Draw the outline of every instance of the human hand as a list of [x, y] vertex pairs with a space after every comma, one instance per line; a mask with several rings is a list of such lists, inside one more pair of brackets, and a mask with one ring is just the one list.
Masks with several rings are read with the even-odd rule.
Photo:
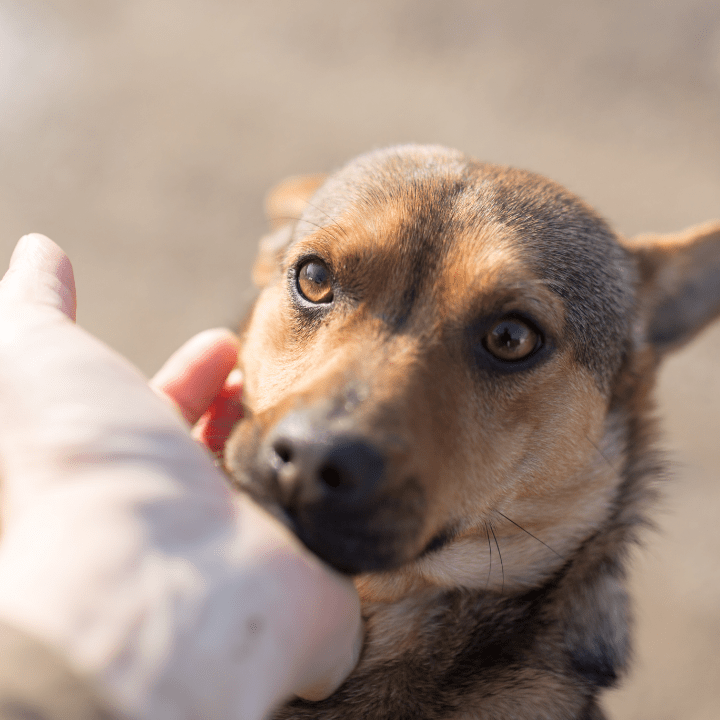
[[[146, 381], [128, 362], [72, 323], [76, 299], [71, 265], [60, 249], [43, 236], [28, 236], [19, 243], [0, 289], [0, 467], [3, 535], [0, 544], [0, 616], [57, 649], [79, 673], [91, 678], [121, 709], [139, 718], [260, 718], [275, 704], [296, 692], [317, 700], [337, 687], [358, 660], [360, 630], [359, 603], [351, 583], [335, 574], [298, 544], [293, 536], [244, 496], [232, 496], [208, 454], [191, 439], [180, 415], [149, 389]], [[236, 380], [225, 381], [237, 355], [233, 338], [223, 333], [206, 336], [177, 354], [155, 379], [155, 387], [172, 400], [188, 422], [203, 418], [195, 433], [212, 443], [224, 432], [216, 421], [232, 411]]]

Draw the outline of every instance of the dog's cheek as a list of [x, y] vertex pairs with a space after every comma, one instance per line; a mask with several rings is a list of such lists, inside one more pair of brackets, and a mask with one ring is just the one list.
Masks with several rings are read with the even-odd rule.
[[275, 404], [276, 398], [280, 398], [292, 384], [295, 374], [292, 365], [286, 361], [293, 344], [293, 335], [285, 306], [283, 288], [275, 286], [263, 291], [257, 301], [243, 339], [243, 345], [239, 361], [244, 377], [243, 401], [255, 413]]
[[235, 488], [245, 490], [257, 498], [269, 495], [265, 477], [256, 470], [256, 452], [259, 440], [261, 429], [252, 417], [246, 417], [236, 425], [226, 444], [224, 456], [225, 467], [230, 477], [231, 483]]
[[512, 470], [517, 482], [515, 498], [526, 503], [537, 503], [538, 512], [551, 511], [558, 521], [567, 520], [572, 509], [582, 505], [596, 493], [605, 496], [612, 491], [611, 485], [619, 479], [616, 472], [596, 472], [595, 465], [608, 465], [608, 458], [603, 456], [607, 402], [589, 373], [577, 367], [566, 357], [557, 366], [552, 376], [545, 378], [534, 397], [529, 400], [526, 407], [520, 405], [517, 424], [524, 431], [517, 443], [523, 447], [523, 462]]

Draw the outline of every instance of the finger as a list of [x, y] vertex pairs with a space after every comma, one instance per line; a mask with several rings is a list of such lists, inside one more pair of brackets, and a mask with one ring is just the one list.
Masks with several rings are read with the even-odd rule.
[[202, 332], [190, 339], [173, 354], [149, 383], [157, 391], [167, 396], [176, 404], [186, 421], [192, 425], [198, 421], [221, 391], [228, 376], [236, 364], [239, 350], [239, 340], [233, 333], [226, 329], [221, 328]]
[[257, 583], [258, 591], [272, 587], [272, 591], [262, 599], [264, 609], [259, 615], [266, 618], [267, 625], [274, 627], [275, 636], [281, 639], [282, 655], [275, 664], [276, 673], [274, 677], [276, 700], [286, 699], [293, 694], [314, 701], [328, 697], [342, 684], [355, 667], [360, 657], [364, 632], [359, 597], [352, 580], [327, 566], [300, 543], [290, 530], [254, 503], [247, 495], [240, 493], [233, 500], [237, 515], [238, 530], [237, 539], [245, 564], [251, 558], [259, 562], [264, 583]]
[[349, 602], [349, 617], [348, 622], [354, 630], [354, 639], [349, 647], [346, 646], [344, 654], [339, 658], [331, 658], [328, 662], [329, 668], [324, 676], [314, 678], [311, 683], [297, 690], [296, 694], [301, 698], [309, 701], [316, 702], [325, 699], [337, 691], [357, 665], [361, 654], [364, 637], [364, 628], [360, 619], [356, 621], [352, 606], [353, 598]]
[[[293, 586], [294, 600], [301, 605], [296, 609], [294, 617], [302, 619], [303, 627], [298, 633], [305, 636], [302, 640], [301, 660], [298, 666], [299, 674], [295, 679], [294, 694], [311, 701], [318, 701], [330, 696], [339, 688], [356, 666], [360, 656], [364, 634], [359, 597], [351, 579], [338, 573], [311, 556], [302, 572], [295, 577]], [[300, 552], [306, 552], [303, 547]]]
[[238, 421], [244, 417], [242, 402], [242, 374], [236, 367], [227, 378], [220, 393], [215, 397], [207, 411], [203, 415], [193, 429], [193, 436], [203, 444], [221, 460], [223, 456], [223, 450], [232, 429]]
[[12, 255], [9, 268], [0, 284], [0, 296], [6, 301], [29, 303], [47, 306], [61, 310], [67, 317], [74, 321], [76, 314], [76, 297], [74, 277], [72, 266], [68, 258], [61, 248], [50, 239], [40, 234], [29, 234], [20, 239]]

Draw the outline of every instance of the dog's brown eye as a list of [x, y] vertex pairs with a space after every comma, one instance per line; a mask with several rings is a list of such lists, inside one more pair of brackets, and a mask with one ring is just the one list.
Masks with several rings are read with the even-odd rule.
[[525, 359], [537, 348], [539, 340], [539, 334], [529, 325], [521, 320], [514, 318], [506, 318], [496, 323], [487, 334], [484, 339], [484, 344], [487, 350], [498, 359], [511, 362]]
[[307, 300], [313, 303], [332, 303], [333, 297], [332, 278], [329, 270], [326, 265], [319, 261], [308, 261], [299, 270], [297, 283], [300, 294]]

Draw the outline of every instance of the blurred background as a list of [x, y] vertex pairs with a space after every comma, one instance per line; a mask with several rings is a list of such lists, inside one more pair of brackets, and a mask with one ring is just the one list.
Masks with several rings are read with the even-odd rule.
[[[265, 190], [289, 174], [329, 171], [359, 152], [397, 142], [432, 142], [457, 147], [478, 158], [529, 168], [552, 177], [587, 199], [622, 233], [671, 232], [720, 215], [720, 4], [715, 0], [363, 0], [242, 0], [0, 0], [0, 259], [4, 268], [17, 238], [31, 230], [48, 234], [65, 248], [74, 262], [79, 296], [78, 321], [151, 374], [184, 339], [205, 327], [237, 324], [254, 295], [248, 277], [255, 246], [264, 229], [262, 203]], [[659, 515], [660, 529], [637, 554], [633, 573], [637, 623], [636, 661], [630, 679], [606, 701], [613, 718], [709, 720], [720, 718], [720, 325], [667, 363], [658, 400], [675, 471]]]

